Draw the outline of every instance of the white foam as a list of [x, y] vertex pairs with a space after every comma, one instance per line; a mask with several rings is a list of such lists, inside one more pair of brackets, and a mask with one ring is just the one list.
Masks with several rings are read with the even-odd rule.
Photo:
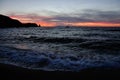
[[[120, 56], [106, 55], [101, 55], [97, 54], [93, 56], [91, 55], [81, 57], [77, 57], [71, 53], [71, 54], [67, 55], [69, 54], [64, 55], [64, 57], [56, 54], [57, 55], [55, 55], [51, 53], [40, 53], [32, 51], [26, 50], [17, 49], [17, 51], [16, 53], [16, 49], [12, 48], [14, 49], [7, 47], [0, 47], [0, 50], [5, 49], [1, 52], [0, 53], [0, 57], [2, 58], [6, 58], [0, 61], [0, 62], [4, 62], [13, 63], [16, 65], [22, 66], [35, 69], [35, 68], [38, 69], [45, 69], [45, 67], [48, 71], [49, 69], [52, 70], [65, 70], [78, 71], [85, 68], [94, 67], [108, 66], [108, 67], [112, 66], [110, 67], [116, 67], [117, 64], [117, 67], [120, 67]], [[72, 57], [73, 59], [70, 58]], [[54, 59], [53, 57], [54, 55]], [[74, 59], [75, 57], [75, 61]]]

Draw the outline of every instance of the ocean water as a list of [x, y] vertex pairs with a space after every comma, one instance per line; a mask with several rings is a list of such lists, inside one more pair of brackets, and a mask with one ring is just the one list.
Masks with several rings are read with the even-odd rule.
[[79, 71], [83, 69], [95, 67], [104, 67], [108, 68], [112, 67], [116, 68], [120, 68], [120, 28], [86, 28], [80, 27], [82, 28], [74, 27], [61, 27], [49, 28], [35, 27], [32, 27], [28, 28], [5, 28], [0, 29], [0, 63], [9, 64], [18, 66], [31, 69], [45, 70], [50, 71], [56, 71], [54, 70], [61, 71]]

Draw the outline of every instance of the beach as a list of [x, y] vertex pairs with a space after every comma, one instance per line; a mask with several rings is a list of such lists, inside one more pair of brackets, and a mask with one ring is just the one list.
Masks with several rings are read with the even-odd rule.
[[67, 71], [69, 72], [63, 71], [47, 71], [37, 70], [27, 69], [19, 67], [6, 64], [0, 64], [0, 69], [1, 79], [4, 79], [2, 80], [7, 79], [5, 80], [10, 79], [29, 79], [34, 80], [38, 79], [41, 80], [39, 79], [46, 80], [68, 80], [66, 79], [75, 80], [80, 80], [78, 79], [87, 80], [85, 79], [94, 80], [99, 80], [103, 79], [101, 80], [105, 79], [108, 80], [108, 79], [112, 80], [111, 79], [113, 80], [120, 79], [119, 73], [120, 75], [120, 69], [112, 69], [96, 68], [86, 69], [79, 72], [71, 72]]

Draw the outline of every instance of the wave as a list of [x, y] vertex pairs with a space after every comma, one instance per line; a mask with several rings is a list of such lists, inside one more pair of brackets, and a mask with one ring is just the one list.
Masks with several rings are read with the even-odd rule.
[[73, 38], [75, 37], [71, 38], [73, 37], [40, 37], [34, 36], [31, 36], [27, 37], [19, 37], [16, 39], [21, 40], [25, 40], [32, 41], [36, 43], [37, 42], [42, 42], [55, 43], [78, 43], [86, 41], [86, 39], [78, 38]]
[[119, 51], [120, 43], [120, 37], [119, 29], [103, 28], [65, 28], [60, 29], [56, 28], [48, 28], [50, 29], [44, 28], [22, 28], [16, 29], [18, 28], [12, 29], [2, 29], [0, 33], [0, 63], [4, 63], [21, 66], [22, 67], [33, 69], [52, 70], [62, 70], [79, 71], [82, 69], [93, 67], [120, 67], [120, 49]]
[[97, 49], [102, 50], [100, 49], [105, 50], [111, 50], [109, 51], [114, 50], [119, 50], [120, 44], [120, 40], [103, 40], [99, 41], [91, 41], [83, 42], [79, 44], [79, 47], [93, 49]]
[[72, 53], [68, 54], [61, 55], [57, 54], [56, 55], [53, 53], [43, 53], [35, 51], [29, 50], [19, 49], [12, 47], [4, 46], [0, 46], [0, 62], [3, 63], [11, 64], [16, 65], [27, 68], [32, 69], [39, 69], [46, 70], [51, 71], [49, 70], [55, 71], [53, 70], [64, 71], [80, 71], [82, 69], [93, 67], [120, 67], [120, 56], [112, 55], [107, 55], [103, 54], [105, 55], [95, 54], [89, 54], [82, 56], [77, 56]]

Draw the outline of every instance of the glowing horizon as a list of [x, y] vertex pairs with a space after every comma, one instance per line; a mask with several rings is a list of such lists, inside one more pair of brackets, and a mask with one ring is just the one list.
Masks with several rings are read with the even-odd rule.
[[14, 16], [10, 16], [11, 18], [16, 19], [23, 23], [27, 23], [31, 22], [32, 23], [36, 23], [37, 25], [41, 25], [43, 27], [49, 27], [62, 26], [80, 26], [93, 27], [120, 27], [120, 23], [116, 23], [104, 22], [79, 22], [73, 23], [69, 23], [65, 22], [67, 23], [62, 22], [62, 25], [56, 25], [60, 23], [54, 22], [40, 21], [34, 22], [36, 21], [31, 21], [33, 20], [29, 18], [25, 18]]

